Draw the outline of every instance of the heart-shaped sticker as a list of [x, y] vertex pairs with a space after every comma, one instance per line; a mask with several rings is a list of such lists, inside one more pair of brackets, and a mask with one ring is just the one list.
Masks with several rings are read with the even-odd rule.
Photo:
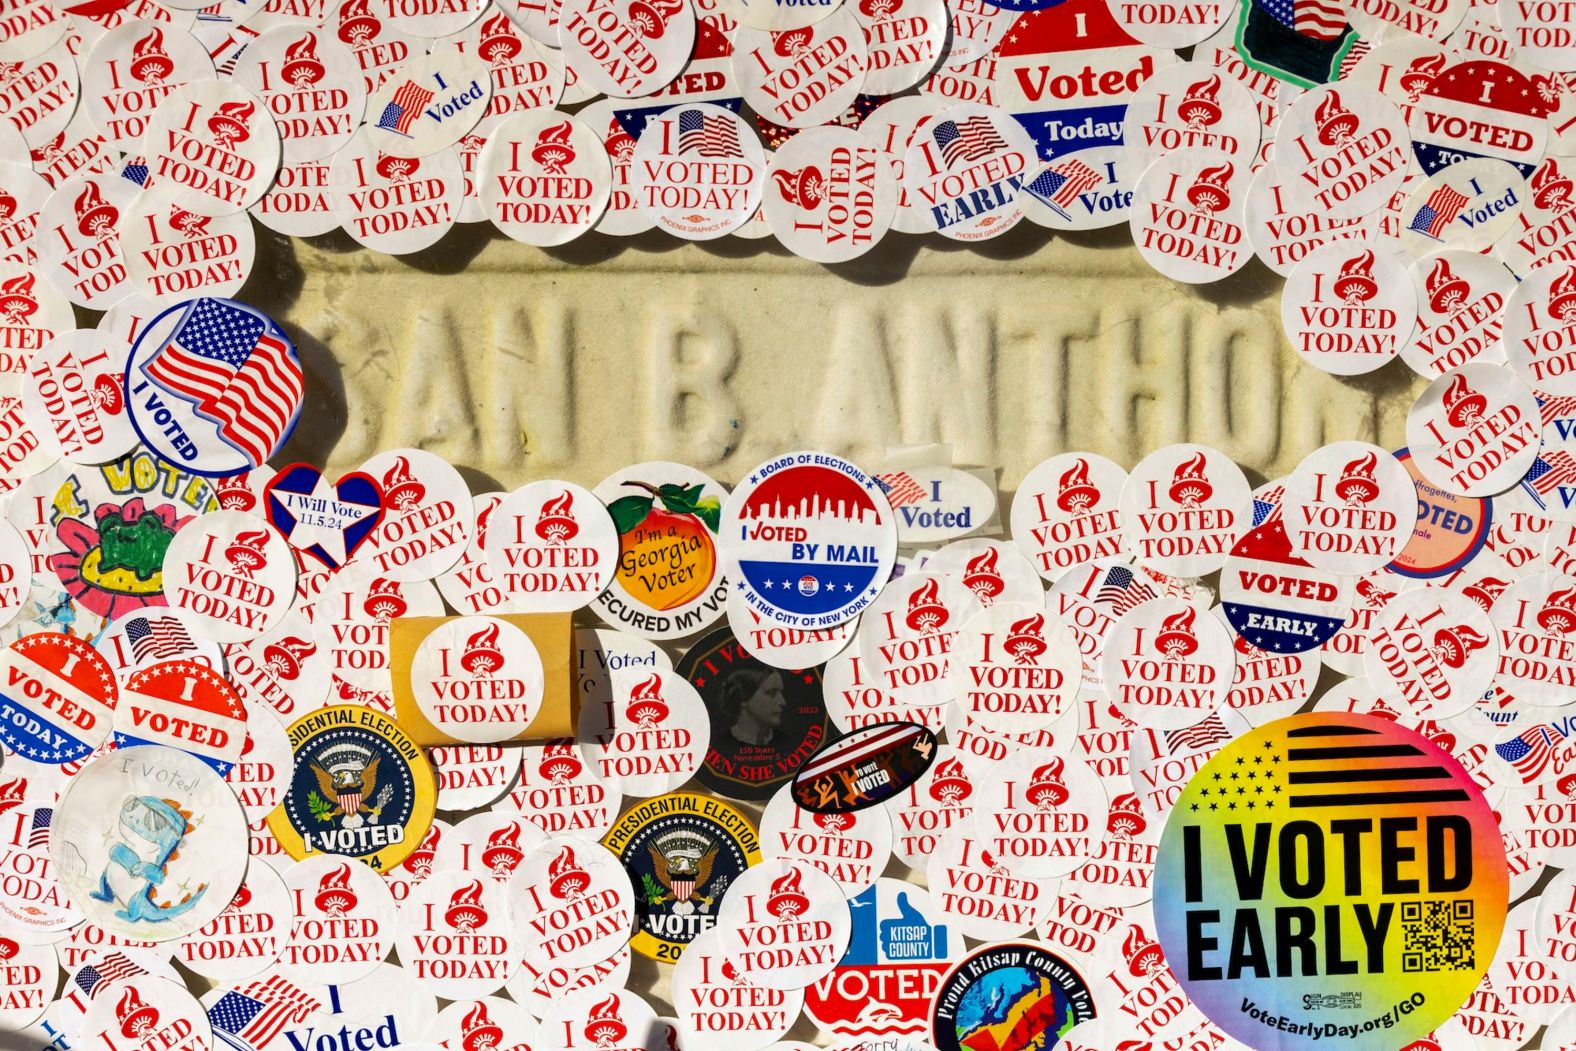
[[311, 554], [328, 567], [335, 568], [348, 561], [358, 547], [368, 539], [381, 521], [383, 497], [376, 481], [364, 472], [350, 472], [330, 484], [318, 468], [306, 463], [295, 463], [281, 470], [264, 490], [267, 519], [280, 531], [295, 549]]

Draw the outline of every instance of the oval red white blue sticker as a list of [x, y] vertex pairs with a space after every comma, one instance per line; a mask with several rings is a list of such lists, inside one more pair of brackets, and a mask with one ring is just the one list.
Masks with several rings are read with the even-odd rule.
[[796, 775], [792, 784], [793, 798], [801, 808], [817, 814], [847, 813], [865, 809], [900, 795], [924, 776], [935, 756], [938, 740], [930, 730], [914, 722], [887, 722], [867, 726], [826, 745], [810, 758]]

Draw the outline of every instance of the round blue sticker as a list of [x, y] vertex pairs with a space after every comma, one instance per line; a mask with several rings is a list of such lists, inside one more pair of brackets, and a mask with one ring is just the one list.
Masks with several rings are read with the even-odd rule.
[[136, 339], [123, 381], [132, 421], [142, 441], [166, 460], [203, 476], [229, 476], [258, 467], [279, 451], [294, 429], [301, 411], [304, 379], [297, 349], [275, 321], [252, 307], [233, 300], [207, 297], [181, 303], [156, 316]]
[[733, 493], [723, 511], [720, 535], [728, 574], [749, 606], [763, 617], [791, 627], [822, 628], [842, 624], [866, 608], [884, 587], [895, 562], [897, 538], [893, 512], [880, 482], [852, 463], [826, 453], [802, 452], [782, 455], [757, 467]]

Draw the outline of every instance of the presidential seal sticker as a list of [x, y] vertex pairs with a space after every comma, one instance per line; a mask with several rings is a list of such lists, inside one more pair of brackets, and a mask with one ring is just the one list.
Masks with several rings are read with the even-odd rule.
[[50, 851], [63, 892], [94, 923], [111, 934], [155, 943], [183, 937], [206, 926], [230, 904], [246, 871], [246, 823], [242, 808], [219, 775], [197, 758], [177, 750], [155, 746], [124, 747], [87, 763], [68, 783], [50, 825]]
[[879, 595], [895, 564], [897, 540], [893, 514], [878, 481], [855, 465], [830, 454], [803, 452], [788, 454], [758, 466], [732, 494], [724, 510], [720, 533], [729, 574], [752, 608], [770, 620], [792, 627], [816, 628], [834, 626], [863, 611]]
[[1223, 1031], [1251, 1046], [1281, 1046], [1289, 1035], [1329, 1038], [1358, 1051], [1388, 1051], [1424, 1036], [1448, 1018], [1478, 986], [1498, 945], [1506, 914], [1508, 875], [1498, 822], [1475, 783], [1456, 761], [1425, 738], [1393, 721], [1345, 713], [1308, 713], [1270, 723], [1232, 741], [1194, 775], [1182, 791], [1165, 829], [1156, 868], [1154, 914], [1164, 955], [1185, 993]]
[[110, 733], [118, 691], [116, 679], [108, 663], [84, 640], [59, 632], [40, 632], [17, 639], [0, 656], [0, 741], [22, 758], [44, 766], [86, 759]]
[[357, 858], [382, 872], [398, 864], [419, 845], [434, 815], [436, 789], [431, 768], [423, 752], [392, 719], [370, 708], [342, 704], [313, 711], [290, 725], [288, 732], [294, 759], [294, 774], [283, 802], [269, 817], [268, 826], [290, 857], [301, 860], [321, 853]]
[[931, 1039], [937, 1051], [964, 1051], [977, 1047], [1031, 1048], [1038, 1039], [1048, 1048], [1060, 1045], [1062, 1037], [1075, 1027], [1096, 1017], [1095, 995], [1084, 977], [1066, 960], [1037, 943], [1011, 942], [983, 947], [964, 958], [941, 982], [933, 1008]]
[[637, 927], [630, 944], [641, 954], [660, 961], [675, 961], [699, 934], [715, 926], [724, 893], [747, 868], [761, 861], [760, 840], [748, 816], [730, 805], [706, 796], [678, 793], [646, 801], [627, 810], [602, 841], [620, 859], [635, 881]]

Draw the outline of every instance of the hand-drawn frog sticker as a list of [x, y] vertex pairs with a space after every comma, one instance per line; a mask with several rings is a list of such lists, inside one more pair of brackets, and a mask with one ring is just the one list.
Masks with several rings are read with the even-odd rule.
[[203, 928], [230, 903], [246, 872], [248, 834], [243, 810], [220, 776], [196, 757], [175, 749], [150, 745], [120, 749], [91, 760], [71, 779], [52, 820], [50, 849], [63, 891], [93, 922], [112, 934], [158, 943], [179, 938]]

